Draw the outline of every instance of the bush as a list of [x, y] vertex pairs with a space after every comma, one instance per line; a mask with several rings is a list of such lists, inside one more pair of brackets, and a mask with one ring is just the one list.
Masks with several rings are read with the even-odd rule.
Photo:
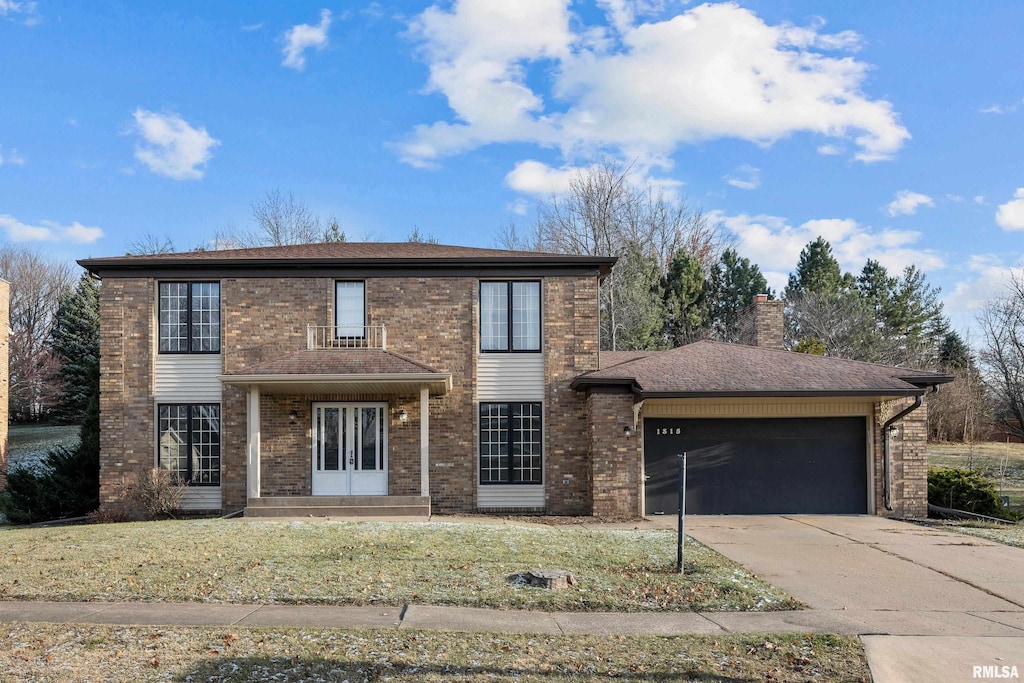
[[7, 488], [0, 495], [0, 512], [13, 524], [24, 524], [80, 516], [95, 510], [99, 503], [99, 456], [83, 445], [71, 449], [59, 447], [49, 452], [43, 462], [33, 468], [17, 467], [8, 474]]
[[930, 469], [928, 475], [928, 502], [934, 505], [1005, 519], [1011, 518], [1003, 507], [993, 482], [979, 473], [961, 468], [947, 467]]
[[139, 475], [137, 481], [133, 484], [128, 485], [126, 492], [127, 497], [141, 504], [153, 518], [173, 518], [180, 509], [181, 501], [187, 488], [176, 476], [164, 469], [155, 468]]

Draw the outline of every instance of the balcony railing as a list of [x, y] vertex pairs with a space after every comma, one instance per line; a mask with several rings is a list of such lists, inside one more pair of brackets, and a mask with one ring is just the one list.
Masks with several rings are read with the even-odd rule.
[[385, 326], [323, 326], [307, 325], [307, 348], [311, 350], [316, 349], [387, 349], [387, 334]]

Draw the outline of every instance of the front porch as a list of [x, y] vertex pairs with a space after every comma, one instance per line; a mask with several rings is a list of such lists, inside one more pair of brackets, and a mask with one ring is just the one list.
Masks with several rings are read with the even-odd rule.
[[245, 452], [246, 516], [426, 516], [430, 514], [430, 397], [445, 395], [451, 388], [451, 376], [383, 348], [359, 347], [323, 348], [311, 335], [310, 348], [219, 378], [224, 385], [244, 390], [246, 448]]

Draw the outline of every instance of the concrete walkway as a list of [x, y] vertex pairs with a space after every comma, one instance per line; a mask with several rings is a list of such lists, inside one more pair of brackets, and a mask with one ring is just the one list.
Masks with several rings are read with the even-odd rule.
[[[747, 567], [750, 571], [808, 604], [816, 615], [833, 614], [840, 624], [856, 621], [866, 626], [860, 631], [875, 682], [900, 681], [979, 681], [975, 666], [1015, 667], [1024, 677], [1024, 550], [933, 528], [869, 516], [728, 516], [688, 518], [687, 534]], [[981, 675], [995, 671], [981, 668]]]

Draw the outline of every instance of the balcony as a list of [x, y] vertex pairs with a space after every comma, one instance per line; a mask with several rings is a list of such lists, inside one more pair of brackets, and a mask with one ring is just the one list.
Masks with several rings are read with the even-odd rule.
[[355, 327], [351, 326], [323, 326], [307, 325], [307, 349], [311, 350], [326, 349], [372, 349], [387, 350], [387, 331], [384, 325]]

